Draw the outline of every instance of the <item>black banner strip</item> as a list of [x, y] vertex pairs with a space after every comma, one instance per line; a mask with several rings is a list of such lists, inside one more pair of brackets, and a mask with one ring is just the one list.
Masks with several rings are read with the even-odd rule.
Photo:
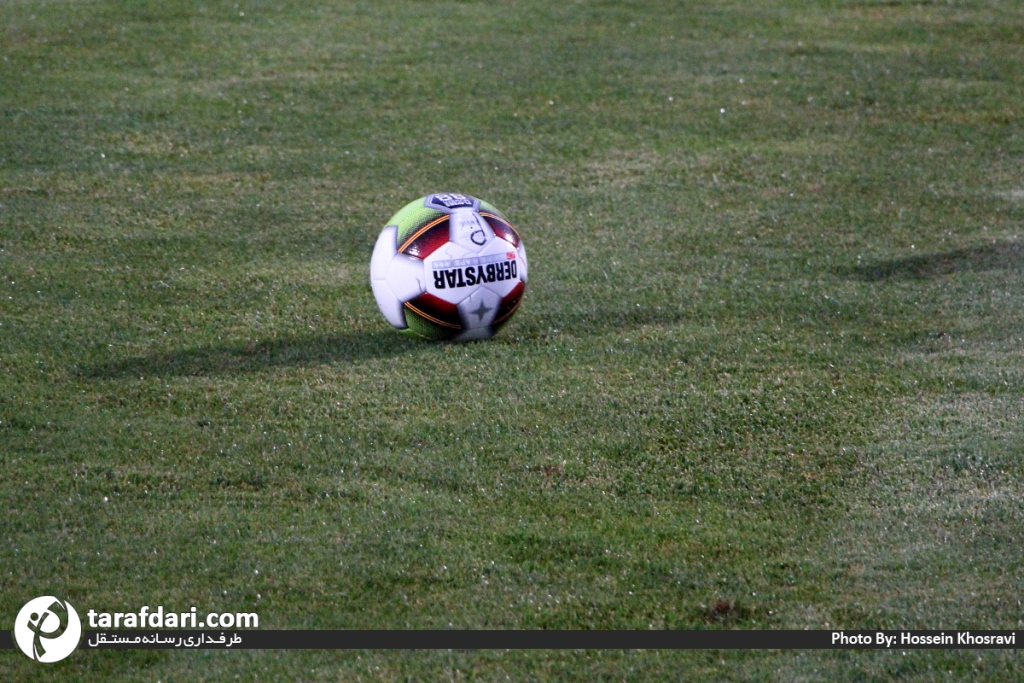
[[[255, 630], [251, 631], [215, 630], [120, 630], [106, 631], [90, 630], [83, 633], [78, 649], [442, 649], [770, 649], [1015, 649], [1019, 648], [1015, 631], [974, 631], [952, 630], [875, 631], [733, 630], [659, 631], [585, 630], [557, 631], [531, 630]], [[0, 642], [0, 648], [12, 646], [8, 631]]]

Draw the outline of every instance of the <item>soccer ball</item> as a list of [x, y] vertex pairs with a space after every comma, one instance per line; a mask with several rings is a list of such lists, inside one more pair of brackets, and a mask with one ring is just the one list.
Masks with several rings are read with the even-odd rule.
[[527, 258], [520, 235], [501, 212], [487, 202], [463, 194], [433, 194], [408, 204], [392, 217], [376, 242], [370, 265], [371, 286], [378, 306], [389, 323], [408, 336], [427, 339], [464, 341], [490, 338], [513, 316], [522, 301], [527, 281]]

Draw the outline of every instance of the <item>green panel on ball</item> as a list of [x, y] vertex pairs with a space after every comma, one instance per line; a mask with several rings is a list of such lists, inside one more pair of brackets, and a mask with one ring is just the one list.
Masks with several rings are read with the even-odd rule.
[[441, 341], [451, 339], [459, 334], [460, 330], [444, 326], [430, 321], [413, 312], [406, 307], [404, 311], [407, 328], [400, 332], [405, 335], [416, 338], [437, 341]]
[[397, 225], [397, 244], [401, 245], [411, 237], [420, 229], [432, 221], [446, 215], [444, 212], [424, 206], [424, 198], [420, 198], [408, 204], [396, 213], [386, 225]]

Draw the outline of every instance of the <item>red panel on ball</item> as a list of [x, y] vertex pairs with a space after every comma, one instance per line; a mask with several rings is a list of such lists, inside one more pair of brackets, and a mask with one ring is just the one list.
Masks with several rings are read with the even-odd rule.
[[436, 324], [455, 329], [463, 329], [457, 306], [427, 292], [420, 295], [405, 303], [406, 307], [414, 313]]
[[519, 236], [515, 229], [509, 224], [493, 214], [481, 212], [481, 216], [484, 217], [488, 224], [497, 236], [517, 247], [519, 246], [520, 240]]
[[403, 244], [399, 246], [398, 252], [421, 259], [425, 259], [436, 250], [449, 241], [449, 216], [444, 216], [424, 226], [414, 234]]
[[501, 324], [511, 317], [521, 303], [525, 289], [525, 283], [519, 282], [512, 291], [501, 300], [493, 324], [497, 326]]

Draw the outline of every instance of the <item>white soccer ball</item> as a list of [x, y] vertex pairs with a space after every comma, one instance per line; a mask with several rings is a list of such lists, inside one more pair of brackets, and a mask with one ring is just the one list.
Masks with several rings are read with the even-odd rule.
[[466, 341], [490, 338], [513, 316], [522, 301], [527, 281], [527, 257], [520, 235], [503, 214], [487, 202], [463, 194], [433, 194], [410, 203], [393, 216], [381, 233], [374, 248], [370, 269], [371, 285], [379, 308], [389, 323], [404, 334], [425, 339]]

